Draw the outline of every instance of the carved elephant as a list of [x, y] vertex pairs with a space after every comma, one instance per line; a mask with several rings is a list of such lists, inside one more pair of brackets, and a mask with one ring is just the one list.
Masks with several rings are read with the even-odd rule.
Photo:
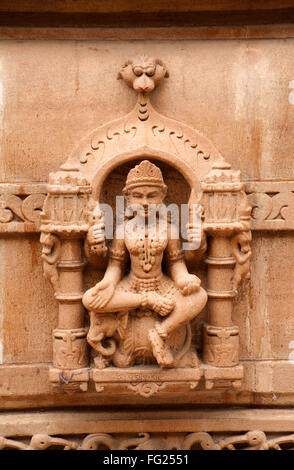
[[116, 350], [116, 343], [115, 339], [108, 339], [106, 345], [101, 343], [107, 338], [112, 338], [117, 333], [121, 339], [124, 339], [125, 335], [128, 318], [128, 312], [121, 312], [117, 314], [111, 313], [104, 313], [106, 314], [90, 312], [90, 328], [87, 336], [87, 340], [92, 347], [103, 356], [106, 357], [112, 356]]

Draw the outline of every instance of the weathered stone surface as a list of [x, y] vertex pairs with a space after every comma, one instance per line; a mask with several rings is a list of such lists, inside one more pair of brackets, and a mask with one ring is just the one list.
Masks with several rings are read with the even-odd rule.
[[[118, 62], [129, 56], [130, 46], [133, 55], [149, 51], [151, 45], [153, 54], [172, 66], [169, 79], [163, 88], [154, 92], [154, 105], [166, 115], [185, 122], [205, 133], [233, 166], [240, 169], [244, 179], [289, 179], [293, 170], [292, 148], [293, 136], [293, 119], [289, 83], [293, 80], [294, 68], [292, 61], [293, 39], [283, 40], [263, 40], [150, 42], [138, 41], [131, 44], [126, 41], [67, 42], [49, 41], [44, 42], [30, 41], [22, 42], [2, 41], [1, 48], [3, 95], [3, 120], [5, 112], [5, 125], [2, 129], [2, 159], [1, 167], [2, 181], [45, 181], [49, 172], [59, 167], [83, 136], [98, 125], [122, 115], [128, 111], [130, 102], [135, 101], [131, 91], [126, 89], [121, 81], [113, 81], [104, 77], [116, 77]], [[176, 101], [173, 96], [182, 96]], [[64, 88], [64, 75], [67, 79]]]

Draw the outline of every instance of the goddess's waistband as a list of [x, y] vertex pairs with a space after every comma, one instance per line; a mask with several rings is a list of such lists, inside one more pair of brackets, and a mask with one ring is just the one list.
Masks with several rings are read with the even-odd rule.
[[138, 292], [145, 291], [153, 291], [158, 289], [161, 284], [163, 280], [163, 276], [162, 274], [156, 277], [150, 278], [139, 278], [135, 276], [135, 275], [131, 273], [128, 277], [128, 282], [133, 290]]

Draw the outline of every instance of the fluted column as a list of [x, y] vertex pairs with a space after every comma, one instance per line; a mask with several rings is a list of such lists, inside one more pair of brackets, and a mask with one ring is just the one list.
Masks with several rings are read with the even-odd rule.
[[226, 237], [217, 237], [213, 236], [210, 241], [208, 256], [206, 260], [208, 267], [208, 295], [209, 299], [208, 308], [208, 322], [204, 327], [204, 349], [203, 360], [207, 364], [223, 367], [238, 365], [239, 332], [238, 327], [232, 324], [233, 299], [236, 294], [232, 289], [232, 282], [235, 260], [232, 255], [231, 240]]
[[83, 280], [82, 273], [84, 266], [82, 259], [82, 248], [81, 239], [62, 238], [61, 243], [61, 254], [57, 267], [59, 274], [60, 286], [60, 290], [55, 296], [59, 303], [58, 327], [53, 331], [54, 345], [53, 350], [54, 354], [53, 359], [53, 363], [55, 367], [62, 368], [77, 369], [87, 367], [88, 363], [86, 335], [87, 331], [84, 327], [84, 309], [81, 301], [83, 293]]

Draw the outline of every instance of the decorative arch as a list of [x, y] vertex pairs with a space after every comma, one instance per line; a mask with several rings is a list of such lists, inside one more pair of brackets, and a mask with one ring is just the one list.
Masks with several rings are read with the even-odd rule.
[[169, 165], [179, 171], [179, 172], [185, 179], [188, 183], [191, 189], [191, 194], [190, 201], [196, 203], [196, 199], [200, 199], [201, 195], [201, 185], [196, 172], [186, 162], [181, 160], [173, 155], [160, 150], [152, 149], [147, 146], [143, 146], [131, 151], [128, 151], [122, 154], [115, 155], [112, 159], [97, 167], [97, 170], [92, 180], [92, 194], [93, 198], [99, 201], [100, 199], [100, 193], [104, 182], [109, 174], [119, 166], [129, 161], [149, 159], [156, 161], [160, 161]]
[[93, 190], [93, 194], [97, 194], [101, 185], [101, 174], [105, 175], [117, 165], [126, 159], [133, 159], [143, 157], [161, 160], [171, 164], [181, 172], [195, 192], [195, 181], [199, 182], [203, 181], [216, 162], [229, 166], [210, 140], [200, 132], [183, 123], [163, 116], [154, 109], [147, 94], [139, 93], [137, 102], [133, 110], [125, 116], [98, 127], [85, 137], [77, 146], [67, 161], [66, 165], [74, 166], [86, 177]]

